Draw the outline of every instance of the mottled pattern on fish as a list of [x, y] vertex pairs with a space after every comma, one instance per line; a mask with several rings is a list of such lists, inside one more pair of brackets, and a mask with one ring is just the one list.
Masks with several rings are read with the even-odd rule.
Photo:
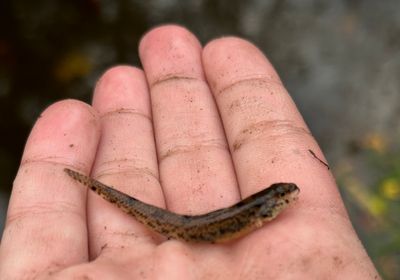
[[181, 215], [169, 211], [143, 202], [119, 191], [87, 176], [67, 168], [64, 170], [69, 176], [85, 185], [98, 194], [106, 200], [116, 205], [124, 211], [134, 217], [140, 222], [166, 237], [191, 242], [208, 242], [212, 243], [229, 241], [242, 236], [257, 228], [261, 227], [264, 223], [273, 219], [293, 201], [297, 199], [299, 189], [294, 183], [276, 183], [265, 189], [252, 195], [229, 207], [199, 215]]

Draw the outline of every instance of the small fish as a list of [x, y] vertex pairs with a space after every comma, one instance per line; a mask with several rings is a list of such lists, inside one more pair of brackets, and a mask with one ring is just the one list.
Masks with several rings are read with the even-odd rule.
[[64, 170], [69, 176], [85, 185], [108, 201], [115, 204], [125, 212], [133, 216], [140, 222], [146, 225], [155, 231], [169, 238], [187, 241], [188, 242], [207, 242], [212, 243], [227, 242], [240, 237], [262, 226], [266, 222], [272, 220], [293, 202], [297, 199], [300, 190], [294, 183], [276, 183], [267, 188], [248, 197], [231, 206], [200, 215], [181, 215], [169, 211], [143, 202], [78, 172], [65, 168]]

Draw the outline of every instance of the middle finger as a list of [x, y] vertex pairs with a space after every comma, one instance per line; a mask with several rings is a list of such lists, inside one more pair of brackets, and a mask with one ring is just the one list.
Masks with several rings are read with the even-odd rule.
[[154, 125], [159, 165], [160, 177], [168, 210], [188, 214], [198, 214], [210, 211], [236, 202], [239, 197], [236, 179], [230, 155], [216, 105], [206, 82], [201, 63], [201, 46], [195, 37], [185, 29], [177, 26], [164, 26], [151, 31], [143, 38], [139, 49], [140, 55], [150, 89]]

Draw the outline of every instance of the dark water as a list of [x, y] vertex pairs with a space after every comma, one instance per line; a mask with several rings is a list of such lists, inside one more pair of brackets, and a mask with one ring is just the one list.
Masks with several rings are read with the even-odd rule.
[[137, 44], [144, 32], [155, 25], [172, 22], [184, 25], [195, 33], [203, 43], [218, 36], [229, 35], [241, 36], [254, 42], [265, 52], [277, 69], [331, 163], [354, 223], [368, 251], [381, 272], [389, 279], [400, 278], [399, 268], [396, 264], [400, 262], [399, 219], [392, 213], [398, 213], [399, 196], [387, 194], [386, 189], [395, 191], [400, 185], [399, 143], [400, 129], [400, 4], [397, 0], [385, 1], [260, 1], [103, 1], [89, 0], [83, 1], [18, 0], [0, 2], [0, 128], [3, 134], [0, 138], [0, 212], [4, 216], [6, 202], [15, 175], [26, 138], [35, 120], [43, 109], [55, 101], [66, 98], [76, 98], [89, 102], [96, 79], [110, 66], [121, 63], [139, 65]]

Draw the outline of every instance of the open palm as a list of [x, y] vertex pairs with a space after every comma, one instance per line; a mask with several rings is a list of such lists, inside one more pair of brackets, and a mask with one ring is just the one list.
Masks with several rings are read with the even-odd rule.
[[[195, 37], [185, 29], [177, 26], [162, 26], [143, 36], [139, 50], [144, 71], [128, 66], [115, 67], [106, 72], [97, 84], [91, 106], [70, 99], [51, 105], [38, 120], [29, 137], [14, 185], [0, 251], [0, 279], [297, 279], [373, 279], [379, 277], [352, 228], [330, 171], [317, 158], [323, 159], [323, 155], [270, 63], [257, 48], [248, 42], [237, 38], [224, 38], [212, 41], [203, 50]], [[64, 167], [76, 169], [143, 201], [183, 214], [199, 214], [228, 206], [276, 182], [294, 182], [301, 190], [298, 203], [283, 213], [274, 221], [238, 240], [224, 244], [191, 244], [163, 238], [99, 197], [74, 183], [63, 171]]]

